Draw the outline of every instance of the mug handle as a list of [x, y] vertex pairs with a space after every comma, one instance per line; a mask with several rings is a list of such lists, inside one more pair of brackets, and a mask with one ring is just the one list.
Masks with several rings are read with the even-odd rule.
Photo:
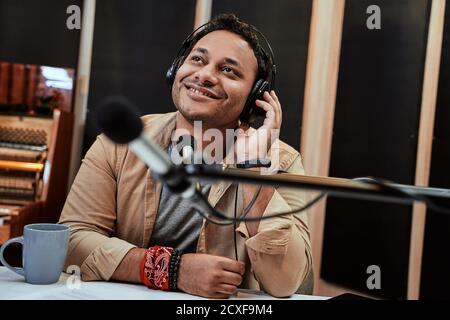
[[0, 260], [2, 264], [10, 270], [24, 277], [25, 277], [25, 274], [23, 268], [12, 267], [12, 266], [8, 264], [4, 258], [4, 251], [8, 245], [10, 245], [12, 243], [20, 243], [23, 247], [23, 236], [19, 237], [18, 237], [10, 239], [4, 243], [1, 247], [0, 254]]

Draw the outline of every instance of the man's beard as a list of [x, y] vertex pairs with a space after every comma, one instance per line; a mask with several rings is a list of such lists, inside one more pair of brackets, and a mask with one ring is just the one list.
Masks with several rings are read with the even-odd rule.
[[194, 113], [190, 112], [186, 112], [183, 108], [178, 108], [179, 112], [182, 114], [185, 119], [192, 122], [195, 121], [209, 122], [210, 121], [212, 117], [211, 116], [195, 112]]
[[206, 128], [219, 126], [223, 120], [226, 111], [220, 108], [215, 112], [205, 113], [197, 111], [193, 111], [187, 110], [182, 107], [177, 107], [178, 110], [185, 119], [192, 123], [195, 121], [201, 121], [204, 127]]

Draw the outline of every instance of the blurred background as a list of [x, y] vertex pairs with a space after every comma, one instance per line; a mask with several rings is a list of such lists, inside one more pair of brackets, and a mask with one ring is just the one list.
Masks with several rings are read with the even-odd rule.
[[[23, 225], [35, 221], [57, 220], [68, 190], [83, 157], [98, 133], [93, 125], [91, 114], [101, 99], [109, 95], [125, 95], [138, 106], [142, 114], [175, 111], [164, 77], [182, 42], [193, 29], [219, 13], [235, 13], [243, 20], [255, 25], [268, 39], [274, 51], [277, 67], [276, 90], [283, 107], [282, 139], [301, 152], [307, 174], [347, 178], [374, 176], [405, 184], [450, 188], [450, 5], [443, 0], [161, 0], [0, 0], [0, 204], [0, 244], [9, 238], [21, 234]], [[411, 206], [341, 199], [330, 197], [309, 211], [314, 260], [314, 295], [335, 295], [341, 292], [352, 292], [387, 299], [415, 299], [450, 298], [450, 255], [446, 245], [450, 242], [450, 217], [433, 212], [418, 203]], [[381, 274], [380, 288], [369, 288], [370, 266], [378, 266]], [[26, 164], [35, 163], [32, 171]]]

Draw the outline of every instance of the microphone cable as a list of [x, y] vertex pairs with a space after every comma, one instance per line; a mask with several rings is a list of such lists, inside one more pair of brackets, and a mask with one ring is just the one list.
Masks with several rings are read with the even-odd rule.
[[[233, 220], [234, 226], [233, 233], [234, 243], [235, 255], [236, 261], [238, 261], [237, 242], [236, 227], [237, 229], [237, 200], [239, 187], [239, 183], [237, 183], [236, 186], [235, 194], [234, 213], [234, 222]], [[252, 208], [258, 197], [263, 186], [259, 186], [252, 199], [245, 209], [243, 211], [241, 215], [241, 217], [246, 215], [250, 210]]]

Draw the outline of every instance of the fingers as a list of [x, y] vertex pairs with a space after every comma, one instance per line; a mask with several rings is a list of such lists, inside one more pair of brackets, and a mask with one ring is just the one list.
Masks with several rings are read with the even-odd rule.
[[268, 102], [260, 100], [256, 100], [255, 105], [263, 109], [266, 113], [264, 121], [264, 124], [270, 127], [276, 127], [277, 122], [276, 115], [274, 109]]
[[222, 299], [227, 298], [232, 294], [236, 292], [237, 288], [242, 282], [245, 269], [245, 264], [242, 262], [219, 256], [204, 254], [184, 254], [181, 258], [180, 267], [178, 275], [178, 289], [188, 293], [205, 297]]
[[217, 289], [217, 293], [226, 295], [226, 297], [227, 297], [233, 294], [237, 291], [237, 287], [233, 285], [225, 284], [220, 284]]
[[220, 278], [220, 282], [223, 284], [225, 284], [237, 286], [241, 284], [242, 280], [242, 276], [239, 274], [232, 272], [227, 271], [223, 271], [223, 273]]
[[275, 114], [274, 107], [268, 102], [263, 100], [257, 99], [255, 102], [255, 104], [263, 109], [267, 112], [268, 112], [272, 111], [274, 116], [275, 116]]
[[263, 95], [264, 100], [257, 99], [255, 103], [257, 106], [265, 110], [267, 114], [266, 115], [266, 119], [273, 119], [275, 123], [275, 127], [279, 127], [281, 124], [281, 116], [282, 118], [281, 109], [281, 105], [279, 102], [278, 98], [273, 90], [272, 90], [270, 94], [266, 91]]
[[250, 124], [246, 123], [243, 122], [239, 125], [238, 130], [240, 130], [240, 132], [244, 132], [248, 130], [250, 126], [248, 125]]
[[266, 91], [264, 94], [265, 99], [269, 102], [272, 107], [273, 107], [275, 115], [275, 119], [277, 124], [281, 122], [281, 106], [276, 95], [274, 91], [272, 90], [270, 93]]
[[274, 90], [271, 90], [270, 95], [272, 99], [276, 102], [277, 107], [279, 107], [281, 112], [281, 104], [282, 103], [280, 103], [278, 98]]
[[277, 119], [281, 124], [282, 114], [281, 103], [280, 103], [278, 98], [274, 90], [272, 90], [270, 94], [275, 102], [276, 102], [276, 106], [275, 111], [277, 115], [278, 119]]
[[242, 275], [244, 274], [245, 270], [245, 265], [244, 263], [240, 261], [236, 261], [228, 258], [223, 258], [221, 264], [224, 270], [236, 273]]

